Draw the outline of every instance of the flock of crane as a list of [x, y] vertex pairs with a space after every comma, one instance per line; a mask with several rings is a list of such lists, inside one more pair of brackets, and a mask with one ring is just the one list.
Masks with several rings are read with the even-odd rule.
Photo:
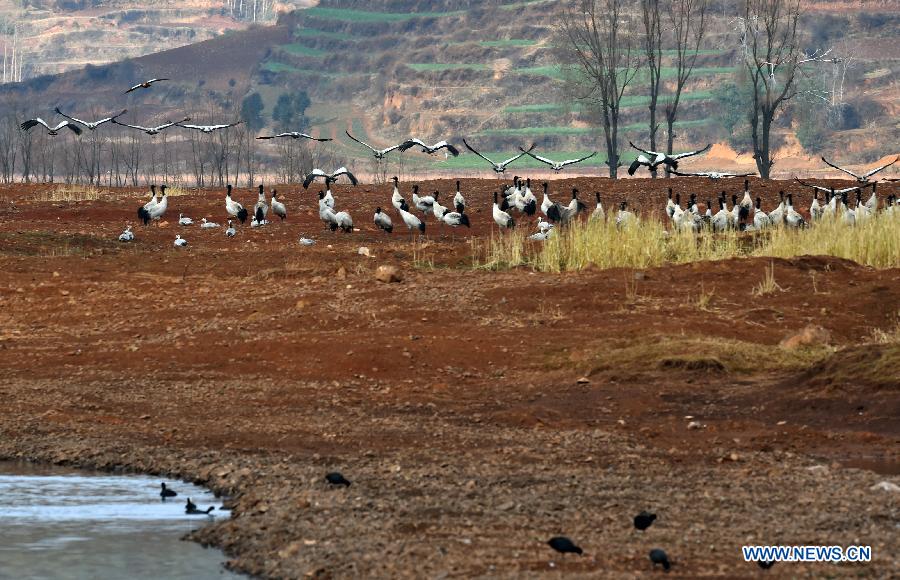
[[[763, 211], [760, 198], [751, 199], [748, 183], [746, 179], [744, 196], [739, 204], [734, 194], [730, 210], [724, 191], [718, 200], [718, 212], [714, 213], [709, 200], [705, 212], [701, 214], [694, 195], [685, 209], [680, 206], [680, 195], [673, 198], [671, 188], [665, 210], [677, 229], [724, 231], [728, 229], [757, 230], [775, 225], [804, 226], [808, 223], [794, 208], [792, 194], [783, 195], [779, 205], [768, 214]], [[810, 209], [811, 221], [838, 212], [846, 223], [854, 223], [874, 213], [878, 205], [873, 176], [896, 163], [900, 157], [860, 175], [822, 158], [826, 164], [853, 177], [859, 186], [838, 190], [799, 182], [813, 188], [815, 193]], [[413, 186], [411, 207], [399, 192], [398, 180], [395, 176], [391, 203], [410, 232], [425, 233], [425, 218], [431, 214], [438, 223], [453, 228], [471, 225], [464, 198], [457, 185], [452, 208], [441, 204], [438, 191], [419, 197], [418, 186]], [[39, 117], [22, 122], [21, 128], [26, 131], [38, 125], [45, 127], [51, 136], [66, 128], [80, 135], [83, 128], [92, 131], [107, 123], [120, 125], [155, 135], [173, 126], [194, 130], [207, 134], [232, 127], [242, 122], [205, 125], [188, 124], [190, 117], [150, 127], [117, 121], [126, 111], [95, 121], [87, 121], [65, 114], [57, 107], [56, 112], [66, 119], [52, 126]], [[331, 231], [353, 232], [353, 220], [347, 210], [337, 211], [330, 185], [345, 176], [353, 186], [358, 184], [357, 178], [344, 166], [331, 172], [314, 167], [304, 178], [303, 185], [306, 190], [317, 179], [324, 179], [327, 191], [319, 191], [319, 217]], [[509, 187], [494, 193], [492, 219], [500, 228], [512, 228], [517, 224], [512, 212], [534, 217], [538, 206], [529, 178], [523, 182], [516, 176]], [[653, 173], [662, 166], [673, 175], [706, 177], [715, 180], [754, 175], [711, 171], [689, 172], [679, 171], [679, 161], [708, 152], [710, 145], [694, 151], [672, 154], [645, 149], [628, 142], [639, 153], [627, 170], [633, 176], [642, 166]], [[543, 183], [543, 198], [540, 208], [544, 218], [537, 221], [537, 232], [528, 237], [534, 240], [544, 240], [551, 236], [555, 224], [566, 225], [587, 209], [573, 189], [571, 202], [564, 204], [552, 201], [548, 194], [548, 183]], [[559, 161], [534, 153], [535, 143], [528, 148], [519, 147], [519, 153], [500, 162], [492, 160], [463, 139], [463, 144], [471, 153], [484, 160], [499, 177], [510, 165], [524, 156], [528, 156], [556, 172], [594, 157], [596, 151], [583, 157]], [[447, 140], [429, 144], [415, 137], [379, 150], [347, 132], [348, 138], [368, 149], [378, 163], [393, 151], [403, 152], [416, 147], [428, 155], [443, 151], [448, 156], [458, 156], [461, 151]], [[160, 219], [169, 207], [164, 185], [160, 197], [152, 185], [151, 200], [138, 209], [138, 217], [145, 224]], [[269, 206], [264, 189], [261, 184], [250, 227], [266, 226]], [[232, 189], [229, 184], [225, 204], [228, 215], [243, 224], [250, 216], [246, 209], [232, 198]], [[326, 142], [332, 139], [315, 137], [305, 132], [291, 131], [256, 137], [262, 140], [281, 138]], [[387, 232], [393, 232], [393, 222], [387, 213], [379, 206], [372, 217], [376, 226]], [[616, 222], [620, 226], [637, 219], [623, 200], [617, 209]], [[272, 190], [271, 211], [284, 221], [287, 209]], [[130, 93], [169, 79], [154, 78], [133, 86], [124, 92]], [[599, 193], [595, 193], [596, 203], [592, 217], [605, 216]], [[135, 235], [129, 226], [119, 238], [123, 241], [132, 241]], [[872, 196], [862, 204], [862, 187], [873, 187]], [[897, 203], [895, 196], [889, 196], [886, 208], [893, 212]], [[237, 232], [230, 218], [226, 235], [233, 237]], [[849, 193], [856, 194], [856, 207], [849, 208]], [[186, 246], [188, 241], [178, 235], [175, 246]], [[180, 225], [190, 225], [193, 221], [180, 215]], [[219, 226], [205, 221], [202, 227], [211, 228]], [[819, 192], [825, 195], [824, 203], [819, 204]]]

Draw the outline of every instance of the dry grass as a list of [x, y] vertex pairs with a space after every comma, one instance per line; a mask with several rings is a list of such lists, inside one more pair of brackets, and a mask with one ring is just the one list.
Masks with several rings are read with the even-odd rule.
[[34, 201], [55, 202], [70, 202], [93, 201], [114, 198], [108, 190], [104, 190], [97, 186], [91, 185], [65, 184], [57, 186], [49, 190], [36, 193], [34, 197]]
[[870, 342], [877, 344], [892, 345], [900, 345], [900, 309], [893, 315], [893, 324], [887, 328], [883, 329], [873, 329], [871, 335]]
[[[827, 359], [834, 353], [834, 348], [822, 346], [806, 349], [786, 350], [774, 345], [767, 345], [715, 337], [685, 336], [655, 336], [631, 340], [605, 341], [602, 346], [590, 347], [583, 359], [588, 367], [578, 370], [588, 375], [605, 372], [641, 374], [650, 371], [675, 371], [747, 374], [793, 372], [805, 371]], [[571, 353], [567, 353], [558, 362], [560, 367], [570, 364]]]
[[582, 221], [560, 230], [556, 235], [543, 242], [536, 242], [526, 239], [530, 232], [523, 229], [496, 236], [473, 247], [474, 261], [477, 267], [496, 269], [526, 266], [545, 272], [574, 271], [593, 266], [604, 269], [617, 267], [642, 268], [707, 260], [754, 256], [787, 258], [802, 255], [826, 255], [839, 257], [877, 268], [900, 267], [900, 217], [880, 214], [863, 223], [849, 227], [838, 219], [817, 222], [813, 227], [798, 230], [782, 228], [753, 233], [669, 232], [659, 220], [645, 219], [626, 228], [616, 228], [614, 219]]
[[696, 302], [697, 308], [702, 311], [709, 311], [713, 297], [715, 296], [715, 290], [714, 288], [708, 292], [705, 290], [705, 285], [701, 283], [700, 290]]
[[774, 270], [774, 263], [770, 263], [766, 268], [765, 276], [762, 281], [753, 288], [752, 293], [755, 296], [764, 296], [775, 293], [776, 291], [781, 292], [785, 290], [775, 281]]

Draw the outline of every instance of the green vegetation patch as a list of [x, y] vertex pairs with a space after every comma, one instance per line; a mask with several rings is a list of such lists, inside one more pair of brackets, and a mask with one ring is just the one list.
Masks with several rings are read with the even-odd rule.
[[472, 63], [407, 63], [407, 67], [420, 72], [425, 71], [464, 70], [490, 70], [490, 67], [484, 64]]
[[320, 57], [328, 53], [324, 51], [310, 47], [297, 43], [293, 43], [280, 46], [283, 50], [293, 55], [313, 57]]
[[477, 44], [484, 47], [515, 47], [532, 46], [538, 44], [538, 42], [534, 40], [524, 39], [508, 39], [504, 40], [480, 41]]
[[398, 22], [416, 18], [434, 18], [451, 16], [463, 14], [464, 10], [444, 12], [419, 12], [399, 13], [377, 12], [316, 6], [303, 11], [303, 15], [322, 19], [355, 22]]

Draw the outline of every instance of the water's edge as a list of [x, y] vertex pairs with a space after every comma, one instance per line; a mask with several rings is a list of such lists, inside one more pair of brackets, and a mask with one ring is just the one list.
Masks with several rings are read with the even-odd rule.
[[[4, 533], [4, 541], [0, 548], [0, 561], [4, 562], [3, 573], [32, 578], [116, 578], [125, 573], [136, 579], [165, 577], [182, 579], [236, 578], [223, 551], [207, 541], [191, 542], [199, 531], [231, 517], [217, 499], [222, 493], [167, 475], [150, 474], [122, 465], [85, 466], [83, 461], [31, 461], [18, 454], [14, 458], [0, 452], [0, 526]], [[188, 497], [201, 508], [216, 507], [210, 516], [185, 514], [185, 502]], [[160, 497], [160, 484], [164, 480], [179, 496], [163, 501]]]

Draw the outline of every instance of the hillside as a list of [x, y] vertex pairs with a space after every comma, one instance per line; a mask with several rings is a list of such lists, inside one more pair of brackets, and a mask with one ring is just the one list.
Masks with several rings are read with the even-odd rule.
[[[520, 145], [536, 142], [563, 155], [597, 150], [599, 139], [588, 112], [566, 96], [564, 76], [553, 53], [554, 13], [558, 0], [468, 2], [404, 0], [382, 1], [326, 0], [316, 6], [280, 16], [276, 27], [255, 27], [206, 41], [108, 66], [35, 79], [5, 89], [8, 94], [27, 99], [30, 107], [48, 109], [59, 103], [78, 105], [121, 102], [120, 87], [147, 76], [176, 76], [176, 83], [138, 101], [150, 116], [196, 108], [209, 99], [232, 111], [246, 95], [257, 91], [263, 98], [267, 120], [279, 95], [305, 90], [313, 103], [306, 113], [315, 131], [335, 138], [334, 156], [341, 160], [365, 156], [344, 134], [345, 129], [377, 146], [415, 135], [424, 138], [469, 138], [487, 153], [510, 154]], [[869, 163], [900, 149], [900, 130], [896, 122], [900, 100], [894, 76], [900, 55], [898, 1], [881, 0], [865, 11], [859, 2], [812, 2], [803, 26], [810, 31], [809, 46], [831, 46], [855, 57], [845, 79], [845, 101], [852, 109], [852, 122], [821, 141], [821, 151], [804, 150], [796, 136], [797, 120], [788, 115], [777, 129], [778, 171], [806, 171], [820, 166], [814, 153], [836, 154], [846, 162]], [[677, 131], [679, 147], [729, 141], [716, 92], [733, 80], [738, 61], [733, 9], [714, 10], [695, 75], [686, 88]], [[647, 90], [637, 81], [626, 93], [620, 130], [623, 143], [645, 140]], [[483, 168], [471, 154], [447, 160], [410, 155], [406, 163], [425, 170], [463, 172]], [[719, 148], [718, 169], [749, 167], [753, 160], [740, 155], [740, 142]], [[816, 74], [829, 87], [834, 71], [824, 66]]]
[[205, 40], [258, 23], [274, 23], [278, 11], [315, 5], [315, 0], [265, 1], [246, 4], [232, 0], [154, 0], [139, 2], [132, 0], [0, 0], [0, 50], [5, 49], [10, 59], [14, 43], [18, 49], [23, 80], [41, 75], [63, 72], [89, 64], [98, 65], [144, 55]]

